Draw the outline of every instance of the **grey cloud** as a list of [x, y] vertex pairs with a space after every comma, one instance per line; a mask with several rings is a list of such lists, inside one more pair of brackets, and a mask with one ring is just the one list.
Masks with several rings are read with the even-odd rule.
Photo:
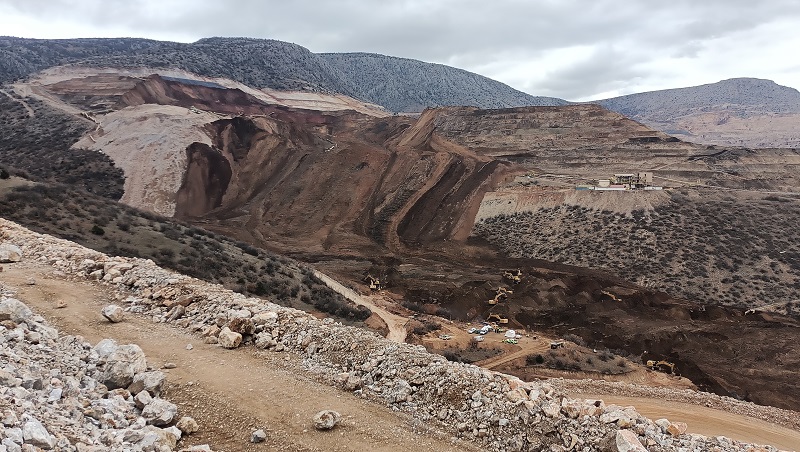
[[[779, 19], [793, 18], [800, 23], [800, 3], [796, 0], [772, 0], [766, 3], [747, 0], [686, 0], [623, 2], [616, 0], [568, 0], [546, 1], [504, 0], [400, 0], [388, 1], [362, 0], [321, 1], [317, 0], [240, 0], [236, 1], [180, 0], [93, 1], [89, 0], [5, 0], [6, 5], [32, 16], [80, 21], [93, 28], [133, 30], [141, 36], [162, 36], [166, 34], [196, 39], [212, 36], [242, 36], [270, 38], [297, 43], [315, 52], [372, 52], [456, 65], [465, 69], [512, 67], [521, 57], [532, 62], [544, 53], [580, 46], [597, 48], [589, 60], [570, 62], [550, 70], [548, 80], [538, 85], [520, 76], [514, 76], [515, 85], [535, 94], [568, 97], [625, 86], [627, 77], [649, 77], [648, 62], [669, 58], [697, 59], [705, 51], [707, 42], [750, 31]], [[624, 54], [636, 55], [630, 59], [621, 58]], [[620, 67], [622, 63], [634, 65], [627, 68]]]

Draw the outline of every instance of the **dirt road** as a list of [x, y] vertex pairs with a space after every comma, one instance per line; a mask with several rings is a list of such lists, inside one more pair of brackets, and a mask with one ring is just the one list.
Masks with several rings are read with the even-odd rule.
[[734, 439], [762, 444], [768, 444], [779, 448], [783, 450], [800, 451], [800, 432], [767, 422], [723, 411], [691, 404], [645, 398], [573, 393], [569, 396], [590, 399], [602, 399], [607, 404], [614, 404], [624, 406], [634, 405], [637, 411], [651, 419], [667, 418], [672, 421], [678, 421], [687, 423], [689, 432], [712, 436], [722, 435]]
[[400, 343], [405, 342], [407, 335], [406, 324], [409, 319], [390, 312], [386, 309], [375, 303], [383, 298], [379, 295], [369, 296], [361, 296], [353, 290], [345, 286], [321, 272], [314, 270], [314, 274], [332, 289], [346, 298], [358, 305], [366, 306], [386, 323], [389, 331], [387, 337], [389, 340]]
[[[107, 288], [80, 281], [65, 281], [52, 275], [52, 268], [32, 263], [5, 265], [0, 277], [3, 285], [17, 291], [17, 297], [57, 326], [63, 334], [81, 335], [94, 344], [104, 338], [112, 338], [121, 343], [136, 343], [145, 351], [150, 365], [158, 369], [166, 362], [177, 363], [177, 368], [167, 371], [169, 385], [166, 396], [179, 405], [181, 413], [195, 417], [200, 425], [200, 432], [184, 441], [183, 445], [210, 443], [215, 450], [234, 451], [282, 450], [293, 451], [391, 451], [417, 449], [430, 450], [475, 450], [469, 445], [461, 443], [452, 444], [449, 436], [437, 434], [386, 408], [306, 378], [300, 361], [292, 354], [255, 351], [251, 348], [224, 350], [215, 345], [204, 344], [198, 338], [167, 324], [153, 323], [150, 318], [128, 314], [124, 323], [112, 324], [104, 320], [100, 314], [102, 307], [115, 300]], [[341, 427], [329, 432], [317, 432], [311, 424], [311, 417], [321, 409], [335, 409], [344, 415]], [[256, 445], [249, 442], [250, 432], [258, 428], [267, 429], [269, 438], [265, 443]], [[66, 302], [66, 308], [55, 308], [58, 301]], [[35, 285], [27, 285], [28, 278], [35, 278]]]

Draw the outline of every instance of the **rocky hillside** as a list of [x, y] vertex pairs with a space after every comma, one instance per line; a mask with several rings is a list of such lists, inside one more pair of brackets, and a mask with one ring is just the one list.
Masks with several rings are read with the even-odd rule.
[[770, 80], [750, 78], [735, 78], [714, 83], [691, 87], [640, 93], [597, 101], [600, 105], [623, 114], [655, 128], [691, 141], [713, 144], [761, 147], [795, 147], [800, 145], [800, 136], [794, 127], [800, 114], [800, 92], [796, 89], [779, 85]]
[[399, 58], [377, 54], [359, 53], [328, 53], [320, 55], [325, 61], [340, 72], [350, 84], [353, 90], [353, 96], [373, 102], [399, 112], [419, 112], [427, 107], [444, 106], [478, 106], [482, 108], [500, 108], [520, 106], [545, 106], [566, 105], [566, 101], [556, 98], [531, 96], [494, 80], [463, 70], [439, 64], [433, 64], [411, 59]]
[[104, 39], [36, 40], [2, 36], [0, 40], [0, 81], [4, 82], [21, 78], [49, 67], [64, 65], [175, 68], [205, 76], [229, 78], [253, 87], [283, 90], [301, 90], [343, 94], [381, 105], [392, 111], [420, 111], [428, 106], [455, 105], [469, 105], [487, 108], [533, 105], [562, 105], [567, 102], [559, 99], [530, 96], [501, 83], [466, 71], [446, 66], [378, 55], [356, 54], [315, 54], [300, 46], [280, 41], [243, 38], [207, 38], [188, 44], [128, 38]]

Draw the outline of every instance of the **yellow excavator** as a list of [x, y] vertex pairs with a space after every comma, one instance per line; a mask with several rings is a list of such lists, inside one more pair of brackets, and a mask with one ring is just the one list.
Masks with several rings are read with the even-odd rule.
[[513, 291], [507, 289], [503, 287], [499, 287], [494, 298], [490, 299], [488, 302], [489, 305], [496, 305], [499, 301], [504, 300], [509, 296], [507, 295], [513, 294]]
[[504, 271], [503, 276], [503, 278], [515, 284], [519, 284], [521, 282], [521, 278], [522, 274], [520, 270], [518, 269], [514, 271], [508, 270], [510, 271]]
[[371, 290], [376, 291], [381, 290], [383, 287], [379, 278], [374, 277], [371, 275], [367, 275], [364, 280], [368, 285]]
[[503, 317], [498, 314], [491, 314], [487, 317], [487, 321], [495, 321], [499, 324], [507, 324], [509, 320], [508, 319], [508, 318]]
[[671, 374], [675, 374], [675, 364], [664, 360], [659, 361], [653, 360], [649, 360], [645, 363], [647, 367], [653, 370]]
[[605, 290], [601, 290], [601, 293], [609, 297], [613, 300], [619, 302], [623, 301], [622, 300], [622, 299], [618, 297], [614, 294], [610, 292]]

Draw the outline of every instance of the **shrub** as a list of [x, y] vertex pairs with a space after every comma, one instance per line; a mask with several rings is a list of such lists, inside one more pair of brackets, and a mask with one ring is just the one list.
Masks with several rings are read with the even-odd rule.
[[90, 232], [95, 235], [101, 236], [105, 234], [105, 230], [103, 228], [96, 224], [94, 224], [91, 229]]

